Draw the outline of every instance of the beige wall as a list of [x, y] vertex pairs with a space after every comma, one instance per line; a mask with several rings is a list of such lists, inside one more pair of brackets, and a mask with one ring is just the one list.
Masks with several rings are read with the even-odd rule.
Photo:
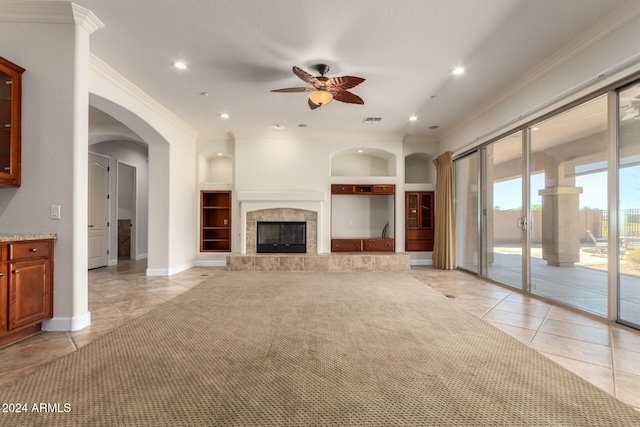
[[[494, 220], [493, 219], [494, 240], [494, 245], [507, 244], [516, 244], [520, 242], [521, 236], [521, 231], [516, 225], [517, 221], [522, 215], [521, 210], [493, 210]], [[603, 228], [602, 225], [603, 211], [597, 210], [583, 210], [579, 210], [577, 218], [580, 240], [584, 243], [592, 243], [587, 235], [586, 230], [590, 230], [596, 238], [602, 237]], [[542, 242], [542, 211], [532, 211], [533, 223], [531, 240], [533, 244], [538, 244]]]

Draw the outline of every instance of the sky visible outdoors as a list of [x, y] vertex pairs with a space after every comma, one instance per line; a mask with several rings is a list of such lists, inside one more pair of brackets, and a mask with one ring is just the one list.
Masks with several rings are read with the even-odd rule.
[[[576, 177], [576, 187], [583, 187], [583, 192], [580, 196], [580, 208], [588, 207], [594, 209], [607, 210], [607, 173], [603, 171]], [[621, 168], [619, 181], [620, 199], [620, 209], [640, 209], [640, 166]], [[522, 183], [521, 178], [494, 183], [494, 207], [499, 207], [500, 210], [520, 209], [522, 205], [521, 196], [521, 189]], [[544, 174], [540, 173], [531, 177], [531, 205], [542, 205], [542, 199], [537, 190], [544, 189]]]

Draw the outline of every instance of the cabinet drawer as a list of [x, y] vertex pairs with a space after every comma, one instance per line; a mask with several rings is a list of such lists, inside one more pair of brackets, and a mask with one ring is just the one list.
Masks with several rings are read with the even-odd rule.
[[331, 190], [332, 194], [353, 194], [354, 192], [354, 185], [334, 184], [331, 185]]
[[372, 189], [373, 194], [394, 194], [395, 192], [395, 186], [393, 185], [374, 185]]
[[331, 252], [357, 252], [362, 251], [362, 239], [332, 239], [331, 244]]
[[433, 251], [433, 239], [427, 240], [407, 240], [406, 245], [405, 251]]
[[44, 257], [48, 257], [50, 251], [51, 245], [50, 241], [44, 240], [42, 241], [30, 241], [11, 243], [8, 246], [8, 260], [28, 259]]
[[408, 229], [406, 232], [406, 238], [409, 239], [433, 239], [433, 230], [431, 229], [418, 230]]
[[395, 249], [395, 239], [364, 239], [363, 242], [363, 250], [366, 252], [370, 251], [381, 252], [393, 252]]

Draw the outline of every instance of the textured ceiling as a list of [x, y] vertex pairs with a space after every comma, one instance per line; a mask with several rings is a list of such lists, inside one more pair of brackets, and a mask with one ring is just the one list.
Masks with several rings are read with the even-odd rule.
[[[623, 4], [626, 0], [335, 0], [315, 1], [297, 0], [75, 0], [76, 4], [91, 10], [105, 24], [105, 28], [91, 36], [91, 52], [192, 127], [204, 138], [227, 134], [274, 132], [273, 124], [283, 125], [281, 132], [294, 131], [381, 132], [409, 136], [441, 137], [479, 111], [508, 86], [547, 57], [586, 31]], [[271, 89], [305, 85], [290, 70], [296, 65], [314, 74], [312, 67], [319, 62], [332, 66], [328, 76], [351, 75], [363, 77], [367, 80], [352, 91], [364, 99], [365, 106], [334, 102], [313, 112], [308, 108], [305, 93], [270, 93]], [[170, 66], [176, 60], [184, 61], [189, 69], [181, 71]], [[466, 74], [451, 76], [451, 70], [458, 65], [466, 67]], [[381, 117], [379, 124], [362, 123], [364, 117]], [[217, 116], [224, 111], [231, 119], [223, 120]], [[409, 115], [418, 115], [417, 122], [408, 122]], [[299, 123], [309, 126], [300, 130]]]

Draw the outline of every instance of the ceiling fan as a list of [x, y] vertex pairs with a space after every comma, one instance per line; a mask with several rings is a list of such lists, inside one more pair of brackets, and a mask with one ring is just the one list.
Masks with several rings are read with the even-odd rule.
[[289, 93], [298, 92], [309, 92], [308, 106], [313, 110], [327, 104], [334, 99], [341, 102], [364, 105], [364, 101], [358, 96], [348, 91], [350, 89], [362, 83], [365, 79], [360, 77], [347, 76], [328, 78], [324, 75], [329, 71], [330, 67], [325, 64], [319, 64], [314, 67], [321, 76], [313, 76], [295, 65], [292, 72], [301, 79], [313, 87], [299, 87], [271, 90], [271, 92]]

